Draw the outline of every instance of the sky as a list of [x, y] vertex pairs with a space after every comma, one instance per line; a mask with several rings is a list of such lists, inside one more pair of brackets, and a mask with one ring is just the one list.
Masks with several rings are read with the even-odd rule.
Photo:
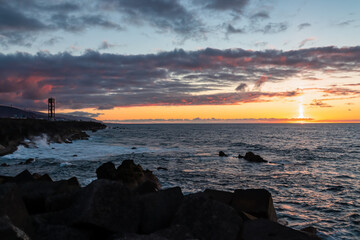
[[0, 104], [30, 110], [47, 112], [47, 98], [55, 96], [57, 112], [90, 117], [107, 122], [133, 123], [208, 122], [271, 122], [360, 122], [360, 23], [360, 0], [118, 0], [0, 0]]

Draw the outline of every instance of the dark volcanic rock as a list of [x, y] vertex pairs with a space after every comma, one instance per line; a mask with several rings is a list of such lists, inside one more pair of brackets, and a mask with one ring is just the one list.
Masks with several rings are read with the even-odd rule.
[[172, 223], [175, 224], [186, 226], [193, 234], [197, 239], [237, 239], [242, 225], [242, 219], [233, 208], [225, 204], [208, 198], [200, 194], [195, 194], [193, 195], [189, 195], [185, 197]]
[[306, 234], [302, 232], [286, 227], [274, 222], [264, 219], [256, 219], [258, 220], [248, 221], [244, 222], [242, 237], [243, 240], [287, 240], [291, 239], [292, 240], [309, 240], [313, 239]]
[[20, 173], [13, 178], [13, 181], [17, 183], [33, 181], [35, 180], [34, 178], [28, 170], [24, 170], [24, 171]]
[[54, 182], [50, 181], [33, 181], [24, 183], [19, 185], [24, 202], [27, 209], [30, 214], [42, 213], [50, 211], [55, 211], [59, 210], [64, 209], [70, 206], [74, 198], [75, 193], [81, 188], [76, 178], [72, 178], [68, 180], [63, 180]]
[[35, 160], [34, 158], [30, 158], [26, 160], [24, 164], [30, 164], [36, 161]]
[[7, 215], [3, 216], [0, 216], [0, 234], [1, 240], [30, 240], [30, 238], [20, 229], [13, 225]]
[[20, 195], [18, 187], [13, 183], [8, 183], [0, 185], [0, 216], [4, 216], [7, 215], [13, 225], [20, 229], [30, 236], [34, 235], [33, 234], [33, 227], [30, 218], [23, 202]]
[[140, 204], [132, 194], [130, 190], [122, 183], [118, 181], [111, 181], [102, 179], [93, 181], [92, 183], [79, 191], [77, 198], [72, 208], [69, 209], [68, 214], [69, 221], [73, 226], [80, 225], [89, 228], [93, 226], [104, 229], [111, 232], [137, 232], [140, 226], [142, 209]]
[[227, 157], [228, 155], [223, 152], [224, 151], [219, 151], [219, 156], [222, 157]]
[[140, 202], [142, 203], [143, 209], [142, 219], [140, 227], [140, 232], [143, 233], [148, 234], [160, 229], [170, 226], [171, 221], [178, 209], [183, 199], [183, 195], [179, 187], [177, 187], [159, 191], [155, 193], [147, 194], [140, 197]]
[[264, 189], [248, 189], [246, 190], [235, 190], [231, 204], [238, 212], [242, 211], [248, 213], [253, 216], [260, 218], [265, 218], [275, 222], [277, 221], [277, 217], [273, 203], [271, 193]]
[[117, 175], [115, 166], [112, 162], [108, 162], [103, 164], [98, 168], [96, 170], [97, 178], [100, 179], [104, 179], [115, 180], [117, 179]]
[[244, 159], [252, 162], [268, 162], [261, 157], [262, 156], [256, 155], [252, 152], [247, 152], [244, 157]]

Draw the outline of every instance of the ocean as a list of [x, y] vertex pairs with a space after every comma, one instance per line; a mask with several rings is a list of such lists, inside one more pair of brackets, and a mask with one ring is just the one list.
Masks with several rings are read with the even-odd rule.
[[[88, 141], [75, 141], [71, 144], [47, 144], [46, 136], [38, 137], [32, 147], [26, 148], [22, 146], [14, 153], [0, 158], [0, 163], [9, 163], [10, 167], [0, 167], [0, 175], [15, 175], [26, 169], [33, 173], [49, 173], [54, 180], [64, 179], [76, 176], [83, 186], [96, 179], [96, 168], [106, 161], [113, 161], [117, 167], [124, 159], [132, 159], [143, 167], [152, 170], [159, 179], [164, 188], [180, 186], [184, 194], [202, 191], [208, 188], [229, 191], [236, 189], [265, 188], [271, 192], [280, 222], [296, 229], [312, 226], [317, 228], [323, 239], [360, 239], [360, 124], [132, 124], [107, 124], [107, 128], [94, 133], [89, 132], [90, 137]], [[244, 155], [248, 150], [263, 157], [269, 163], [254, 163], [237, 158], [239, 154]], [[36, 158], [35, 162], [28, 165], [17, 165], [29, 158]], [[219, 151], [224, 151], [229, 157], [218, 157]], [[158, 166], [168, 170], [158, 170]]]

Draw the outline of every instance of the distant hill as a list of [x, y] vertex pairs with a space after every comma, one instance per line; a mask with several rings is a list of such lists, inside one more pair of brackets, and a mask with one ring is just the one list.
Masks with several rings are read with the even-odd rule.
[[[47, 114], [39, 112], [33, 111], [28, 111], [20, 109], [14, 107], [4, 106], [0, 106], [0, 118], [20, 118], [41, 119], [46, 119], [48, 118]], [[94, 121], [98, 122], [98, 120], [92, 118], [75, 116], [64, 114], [56, 114], [56, 119], [59, 120], [63, 120], [84, 121]]]

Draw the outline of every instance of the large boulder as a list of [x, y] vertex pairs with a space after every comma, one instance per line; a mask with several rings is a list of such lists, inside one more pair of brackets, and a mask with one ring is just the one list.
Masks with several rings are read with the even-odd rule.
[[294, 240], [312, 240], [315, 239], [302, 232], [286, 227], [274, 222], [264, 219], [256, 219], [258, 220], [248, 221], [244, 222], [244, 225], [242, 233], [242, 239], [245, 240], [289, 240], [289, 239]]
[[148, 234], [167, 227], [169, 226], [183, 199], [183, 195], [179, 187], [163, 190], [153, 193], [142, 195], [139, 199], [143, 208], [143, 212], [141, 220], [140, 231], [142, 233]]
[[100, 179], [104, 179], [115, 180], [117, 179], [117, 175], [115, 166], [112, 162], [108, 162], [103, 164], [98, 168], [96, 170], [97, 178]]
[[32, 181], [19, 184], [19, 186], [23, 200], [27, 209], [30, 214], [36, 214], [45, 212], [50, 211], [55, 211], [67, 208], [71, 205], [71, 202], [76, 192], [80, 189], [80, 185], [76, 178], [71, 178], [68, 180], [63, 180], [54, 182], [50, 181]]
[[202, 194], [193, 194], [185, 197], [173, 221], [173, 224], [181, 225], [188, 228], [195, 238], [202, 239], [237, 239], [243, 222], [242, 219], [233, 208], [225, 204], [208, 198]]
[[231, 204], [238, 212], [242, 211], [247, 213], [258, 218], [265, 218], [275, 222], [277, 222], [277, 217], [272, 198], [271, 193], [264, 189], [249, 189], [245, 190], [235, 190]]
[[23, 202], [18, 188], [16, 184], [12, 183], [8, 183], [0, 185], [0, 216], [8, 216], [12, 224], [23, 231], [31, 237], [33, 234], [33, 227], [29, 215]]
[[141, 204], [136, 200], [136, 196], [134, 196], [127, 186], [120, 182], [102, 179], [93, 181], [91, 184], [80, 190], [74, 204], [68, 211], [68, 224], [75, 226], [80, 225], [89, 228], [97, 227], [112, 232], [137, 232], [140, 228], [142, 209]]
[[7, 215], [3, 216], [0, 216], [0, 234], [1, 240], [30, 240], [26, 233], [25, 233], [20, 229], [13, 225]]
[[[247, 152], [243, 158], [246, 160], [253, 162], [267, 162], [267, 161], [263, 159], [260, 155], [257, 155], [252, 152]], [[239, 157], [240, 159], [240, 154]]]

